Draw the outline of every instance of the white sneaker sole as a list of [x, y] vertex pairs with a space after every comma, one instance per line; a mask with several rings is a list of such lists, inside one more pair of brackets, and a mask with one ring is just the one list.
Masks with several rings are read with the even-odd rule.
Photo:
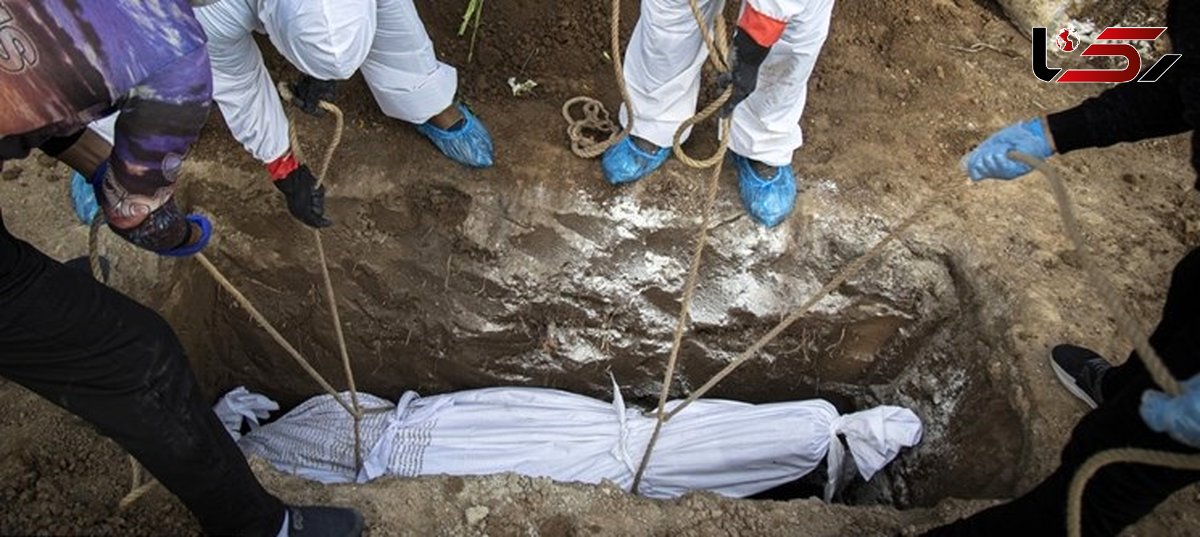
[[1053, 360], [1052, 354], [1049, 361], [1052, 368], [1061, 384], [1072, 394], [1080, 400], [1087, 404], [1090, 408], [1095, 409], [1098, 407], [1097, 403], [1085, 392], [1076, 383], [1074, 378], [1064, 370]]

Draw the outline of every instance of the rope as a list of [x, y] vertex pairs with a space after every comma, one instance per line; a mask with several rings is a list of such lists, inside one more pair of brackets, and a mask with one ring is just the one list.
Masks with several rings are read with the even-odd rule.
[[[319, 229], [312, 229], [319, 260], [319, 264], [343, 368], [348, 384], [353, 410], [347, 409], [353, 417], [355, 470], [362, 470], [361, 425], [363, 413], [358, 401], [356, 384], [341, 321], [335, 293], [329, 270], [321, 233]], [[332, 115], [335, 121], [335, 128], [329, 144], [326, 149], [317, 177], [317, 188], [322, 185], [327, 174], [334, 155], [341, 142], [344, 129], [344, 115], [338, 106], [322, 100], [318, 106]], [[276, 86], [283, 99], [290, 103], [294, 97], [289, 88], [282, 82]], [[289, 128], [290, 141], [293, 151], [298, 151], [300, 146], [294, 128]]]
[[134, 504], [138, 500], [146, 494], [155, 488], [158, 482], [152, 478], [143, 482], [143, 476], [144, 470], [137, 460], [130, 456], [129, 459], [131, 466], [131, 484], [129, 492], [124, 495], [118, 502], [118, 510], [124, 511]]
[[[701, 160], [694, 159], [685, 153], [681, 146], [682, 135], [692, 126], [709, 118], [717, 112], [732, 95], [732, 87], [725, 89], [721, 96], [692, 117], [684, 121], [676, 130], [673, 137], [673, 149], [677, 157], [688, 167], [699, 169], [711, 167], [712, 171], [708, 185], [707, 196], [684, 289], [670, 352], [657, 407], [655, 428], [649, 439], [631, 486], [631, 492], [636, 495], [662, 430], [669, 418], [665, 409], [672, 385], [684, 334], [699, 277], [699, 273], [717, 194], [722, 163], [728, 148], [731, 121], [726, 117], [720, 121], [719, 130], [721, 134], [717, 150], [711, 157]], [[720, 74], [727, 72], [729, 61], [724, 17], [718, 12], [715, 17], [714, 32], [710, 34], [696, 0], [690, 0], [689, 5], [709, 52], [709, 60]], [[617, 79], [623, 96], [628, 100], [623, 77], [619, 75]], [[613, 48], [618, 49], [619, 45], [614, 34]], [[614, 13], [619, 10], [614, 5]], [[630, 114], [632, 127], [632, 107]]]
[[[614, 73], [622, 99], [627, 111], [628, 124], [623, 132], [618, 129], [601, 102], [591, 97], [581, 96], [570, 99], [563, 105], [562, 114], [568, 123], [568, 136], [571, 141], [571, 151], [581, 158], [590, 159], [599, 156], [625, 138], [633, 127], [635, 119], [634, 109], [624, 79], [619, 35], [620, 27], [620, 0], [611, 0], [610, 53]], [[604, 141], [596, 141], [584, 135], [586, 129], [609, 134]], [[575, 104], [582, 104], [585, 117], [581, 120], [575, 120], [570, 111]]]
[[1182, 388], [1163, 363], [1160, 357], [1150, 344], [1146, 336], [1121, 302], [1116, 291], [1108, 280], [1099, 271], [1092, 257], [1073, 210], [1073, 204], [1057, 171], [1051, 166], [1040, 160], [1018, 152], [1009, 152], [1008, 157], [1024, 163], [1038, 170], [1048, 181], [1059, 211], [1066, 233], [1079, 255], [1081, 262], [1092, 284], [1098, 291], [1109, 312], [1116, 320], [1119, 333], [1124, 337], [1132, 341], [1138, 355], [1145, 365], [1153, 380], [1170, 395], [1180, 395]]
[[[312, 231], [318, 255], [319, 266], [340, 355], [350, 394], [352, 408], [346, 408], [353, 418], [354, 452], [356, 470], [362, 470], [361, 424], [363, 413], [358, 401], [356, 383], [340, 317], [340, 314], [332, 281], [328, 268], [327, 258], [320, 230], [313, 227]], [[320, 187], [326, 177], [334, 155], [341, 142], [344, 129], [344, 115], [338, 106], [326, 101], [320, 101], [317, 106], [333, 115], [335, 122], [334, 132], [324, 154], [317, 178], [316, 187]], [[285, 83], [281, 82], [276, 85], [280, 96], [289, 103], [293, 102], [294, 96]], [[289, 132], [290, 144], [294, 152], [301, 151], [293, 121]]]
[[1104, 466], [1115, 463], [1136, 463], [1164, 467], [1179, 470], [1191, 470], [1200, 471], [1200, 455], [1189, 455], [1178, 453], [1132, 448], [1118, 448], [1101, 452], [1088, 459], [1076, 472], [1068, 492], [1067, 516], [1069, 537], [1081, 537], [1082, 497], [1087, 482]]
[[887, 246], [898, 239], [913, 225], [932, 209], [942, 198], [936, 195], [924, 201], [921, 206], [870, 249], [841, 270], [808, 300], [753, 344], [669, 413], [667, 419], [673, 418], [688, 406], [704, 395], [726, 377], [781, 334], [815, 305], [865, 268], [868, 263], [882, 254]]
[[[98, 210], [89, 227], [88, 246], [89, 269], [94, 279], [105, 285], [109, 284], [108, 279], [104, 273], [101, 259], [103, 255], [103, 246], [102, 237], [100, 232], [107, 221], [102, 210]], [[129, 490], [119, 501], [118, 510], [125, 510], [154, 487], [157, 482], [153, 478], [143, 483], [143, 469], [140, 464], [133, 456], [129, 454], [128, 459], [131, 470], [131, 482]]]
[[[573, 153], [581, 158], [590, 159], [599, 156], [626, 136], [628, 131], [620, 131], [601, 102], [593, 98], [585, 96], [577, 96], [565, 102], [562, 108], [562, 115], [568, 124], [567, 133], [570, 140], [570, 148]], [[591, 131], [606, 134], [607, 138], [602, 141], [597, 141], [586, 135], [586, 131]], [[583, 113], [583, 118], [577, 120], [570, 110], [579, 104]]]
[[[313, 229], [320, 267], [344, 370], [347, 378], [351, 399], [349, 405], [340, 394], [282, 335], [250, 301], [220, 271], [202, 252], [193, 256], [213, 278], [271, 337], [286, 353], [344, 409], [354, 418], [354, 452], [356, 469], [362, 469], [361, 422], [364, 413], [359, 405], [356, 385], [345, 339], [322, 239], [319, 230]], [[331, 103], [322, 101], [319, 106], [332, 114], [335, 119], [335, 131], [326, 152], [317, 177], [317, 187], [321, 185], [328, 172], [333, 156], [340, 143], [344, 128], [344, 116], [340, 109]], [[123, 511], [155, 487], [158, 482], [152, 479], [142, 484], [142, 468], [131, 455], [132, 489], [119, 501], [118, 508]], [[102, 211], [94, 218], [89, 231], [89, 267], [97, 281], [102, 279], [100, 230], [105, 222]], [[279, 84], [280, 95], [290, 102], [293, 97], [284, 84]], [[300, 149], [295, 137], [294, 129], [290, 129], [294, 152]]]
[[90, 225], [89, 234], [89, 268], [94, 279], [108, 285], [108, 279], [104, 276], [101, 260], [103, 253], [100, 230], [106, 222], [105, 216], [103, 210], [97, 210]]
[[194, 256], [200, 264], [226, 292], [230, 294], [234, 299], [271, 337], [297, 364], [327, 392], [334, 397], [335, 401], [346, 410], [353, 415], [354, 411], [330, 384], [282, 335], [266, 318], [213, 264], [202, 252]]
[[[1170, 395], [1177, 396], [1182, 393], [1182, 388], [1150, 344], [1144, 332], [1122, 304], [1114, 288], [1098, 269], [1080, 229], [1069, 194], [1055, 168], [1039, 159], [1014, 151], [1008, 153], [1008, 157], [1026, 164], [1038, 170], [1049, 183], [1066, 233], [1072, 243], [1093, 286], [1099, 293], [1110, 314], [1116, 319], [1119, 333], [1133, 342], [1138, 357], [1142, 361], [1154, 382]], [[1137, 463], [1183, 470], [1200, 470], [1200, 455], [1132, 448], [1117, 448], [1095, 454], [1076, 470], [1068, 491], [1067, 524], [1069, 537], [1079, 537], [1082, 532], [1082, 497], [1088, 481], [1104, 466], [1115, 463]]]
[[[731, 129], [728, 118], [721, 120], [719, 144], [715, 154], [705, 159], [694, 159], [681, 148], [682, 136], [693, 126], [710, 118], [717, 113], [733, 94], [731, 86], [701, 111], [682, 123], [674, 133], [672, 147], [675, 154], [685, 165], [698, 169], [713, 167], [702, 219], [698, 231], [675, 330], [658, 406], [658, 419], [632, 483], [631, 491], [636, 494], [662, 428], [667, 418], [665, 406], [676, 367], [690, 308], [698, 281], [699, 271], [718, 188], [722, 162], [727, 151]], [[595, 158], [625, 138], [633, 129], [636, 114], [624, 78], [620, 45], [620, 0], [611, 0], [610, 53], [614, 69], [614, 76], [627, 112], [627, 124], [624, 130], [619, 129], [602, 103], [592, 97], [578, 96], [564, 102], [562, 114], [568, 124], [567, 131], [572, 153], [583, 158]], [[710, 32], [696, 0], [690, 0], [689, 5], [702, 37], [709, 51], [708, 60], [719, 73], [728, 72], [730, 63], [725, 20], [719, 12], [715, 15], [714, 30]], [[587, 135], [587, 131], [606, 133], [607, 139], [598, 142]], [[583, 116], [579, 120], [571, 113], [575, 106], [582, 108]]]
[[[687, 154], [681, 146], [684, 133], [693, 126], [706, 120], [716, 114], [732, 96], [733, 88], [730, 84], [719, 97], [702, 110], [682, 123], [676, 130], [673, 136], [672, 148], [675, 156], [687, 166], [695, 168], [706, 168], [710, 166], [718, 166], [723, 160], [728, 145], [731, 128], [727, 117], [720, 122], [720, 144], [714, 155], [705, 159], [696, 159]], [[719, 11], [714, 16], [713, 32], [709, 32], [702, 13], [696, 0], [689, 0], [689, 6], [709, 53], [708, 60], [719, 74], [728, 73], [732, 66], [732, 58], [729, 53], [727, 32], [725, 19]]]
[[[657, 409], [658, 419], [634, 478], [631, 491], [636, 494], [642, 478], [660, 434], [661, 430], [667, 419], [665, 409], [675, 371], [685, 329], [688, 321], [690, 306], [693, 300], [699, 277], [699, 271], [717, 195], [721, 170], [721, 166], [714, 166], [709, 180], [707, 196], [702, 220], [698, 233], [684, 290], [667, 366], [664, 372], [663, 387], [660, 393]], [[726, 144], [723, 143], [717, 152], [717, 157], [723, 157]]]

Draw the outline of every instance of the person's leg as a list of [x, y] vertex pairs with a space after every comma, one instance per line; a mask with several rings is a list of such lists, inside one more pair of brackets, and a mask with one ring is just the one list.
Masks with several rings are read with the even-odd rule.
[[68, 268], [11, 236], [0, 221], [0, 373], [91, 423], [134, 456], [193, 512], [207, 533], [223, 535], [276, 535], [283, 521], [284, 506], [260, 486], [241, 453], [204, 400], [175, 334], [160, 315], [91, 279], [87, 274]]
[[[368, 86], [385, 115], [415, 124], [422, 124], [451, 108], [457, 89], [457, 73], [455, 68], [438, 60], [432, 42], [427, 33], [412, 0], [377, 0], [377, 27], [371, 49], [361, 69]], [[439, 125], [446, 130], [452, 125]]]
[[[981, 512], [948, 526], [931, 531], [930, 536], [966, 535], [1020, 535], [1065, 534], [1065, 512], [1068, 489], [1077, 469], [1092, 456], [1107, 449], [1129, 447], [1194, 454], [1200, 452], [1149, 429], [1138, 414], [1142, 393], [1155, 387], [1145, 372], [1127, 380], [1119, 391], [1106, 393], [1100, 407], [1086, 415], [1075, 428], [1064, 450], [1059, 468], [1033, 490], [1017, 499]], [[1105, 467], [1089, 481], [1083, 500], [1082, 525], [1084, 536], [1115, 535], [1151, 511], [1168, 496], [1183, 487], [1200, 480], [1200, 472], [1186, 472], [1139, 464], [1118, 464]], [[1174, 337], [1159, 348], [1165, 360], [1195, 359], [1200, 351], [1200, 317], [1193, 317], [1178, 326]]]
[[456, 104], [457, 74], [454, 68], [439, 61], [412, 0], [378, 0], [376, 34], [362, 70], [368, 85], [385, 115], [411, 123], [445, 155], [455, 162], [473, 168], [489, 168], [494, 162], [494, 146], [491, 136], [481, 120], [462, 104]]
[[759, 72], [759, 78], [755, 91], [733, 110], [730, 150], [753, 161], [775, 167], [791, 165], [793, 152], [801, 146], [802, 140], [800, 121], [805, 107], [809, 80], [828, 32], [833, 4], [833, 0], [819, 0], [808, 5], [805, 11], [790, 21], [782, 37], [771, 49]]
[[[694, 114], [699, 93], [701, 70], [708, 54], [700, 31], [687, 0], [644, 0], [641, 5], [640, 17], [635, 27], [625, 55], [624, 76], [634, 113], [634, 124], [630, 133], [659, 147], [671, 147], [676, 128]], [[700, 0], [700, 8], [710, 28], [715, 15], [721, 12], [723, 1]], [[628, 111], [623, 105], [620, 112], [622, 125], [628, 125]]]
[[300, 1], [250, 2], [268, 8], [258, 11], [258, 17], [271, 42], [286, 59], [301, 72], [320, 80], [347, 80], [362, 66], [371, 49], [376, 31], [376, 0], [304, 0]]
[[[1173, 271], [1161, 319], [1149, 339], [1152, 346], [1161, 354], [1163, 349], [1179, 330], [1183, 329], [1200, 316], [1200, 248], [1195, 248], [1179, 261]], [[1111, 368], [1104, 375], [1102, 393], [1105, 398], [1111, 393], [1117, 393], [1132, 381], [1147, 374], [1144, 366], [1134, 351], [1122, 365]], [[1200, 356], [1179, 355], [1170, 357], [1162, 357], [1177, 379], [1186, 379], [1200, 372]]]

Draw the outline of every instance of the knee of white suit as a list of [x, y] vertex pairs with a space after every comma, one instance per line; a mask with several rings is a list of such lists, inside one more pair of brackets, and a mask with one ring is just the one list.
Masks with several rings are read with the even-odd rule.
[[322, 80], [347, 80], [362, 65], [371, 49], [376, 31], [376, 0], [263, 0], [260, 5], [260, 18], [273, 44], [293, 65], [306, 74]]

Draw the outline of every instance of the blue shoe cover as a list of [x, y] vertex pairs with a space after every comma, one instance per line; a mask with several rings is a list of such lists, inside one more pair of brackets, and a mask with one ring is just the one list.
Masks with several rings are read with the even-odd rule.
[[428, 122], [416, 126], [417, 130], [426, 137], [445, 155], [458, 163], [475, 168], [485, 168], [493, 165], [494, 148], [491, 136], [482, 122], [462, 104], [456, 104], [464, 119], [448, 130], [441, 129]]
[[790, 165], [777, 168], [774, 177], [767, 179], [761, 178], [754, 170], [749, 159], [735, 154], [733, 158], [737, 171], [741, 199], [749, 215], [757, 222], [769, 228], [779, 225], [791, 212], [795, 204], [797, 189], [794, 171]]
[[70, 194], [73, 207], [78, 218], [84, 224], [90, 224], [99, 210], [94, 188], [90, 182], [78, 172], [73, 172], [70, 184]]
[[670, 154], [670, 148], [659, 148], [652, 153], [645, 151], [634, 142], [631, 136], [626, 136], [619, 142], [605, 151], [602, 156], [602, 167], [607, 180], [610, 184], [619, 185], [635, 181], [651, 173], [657, 169], [666, 161]]

